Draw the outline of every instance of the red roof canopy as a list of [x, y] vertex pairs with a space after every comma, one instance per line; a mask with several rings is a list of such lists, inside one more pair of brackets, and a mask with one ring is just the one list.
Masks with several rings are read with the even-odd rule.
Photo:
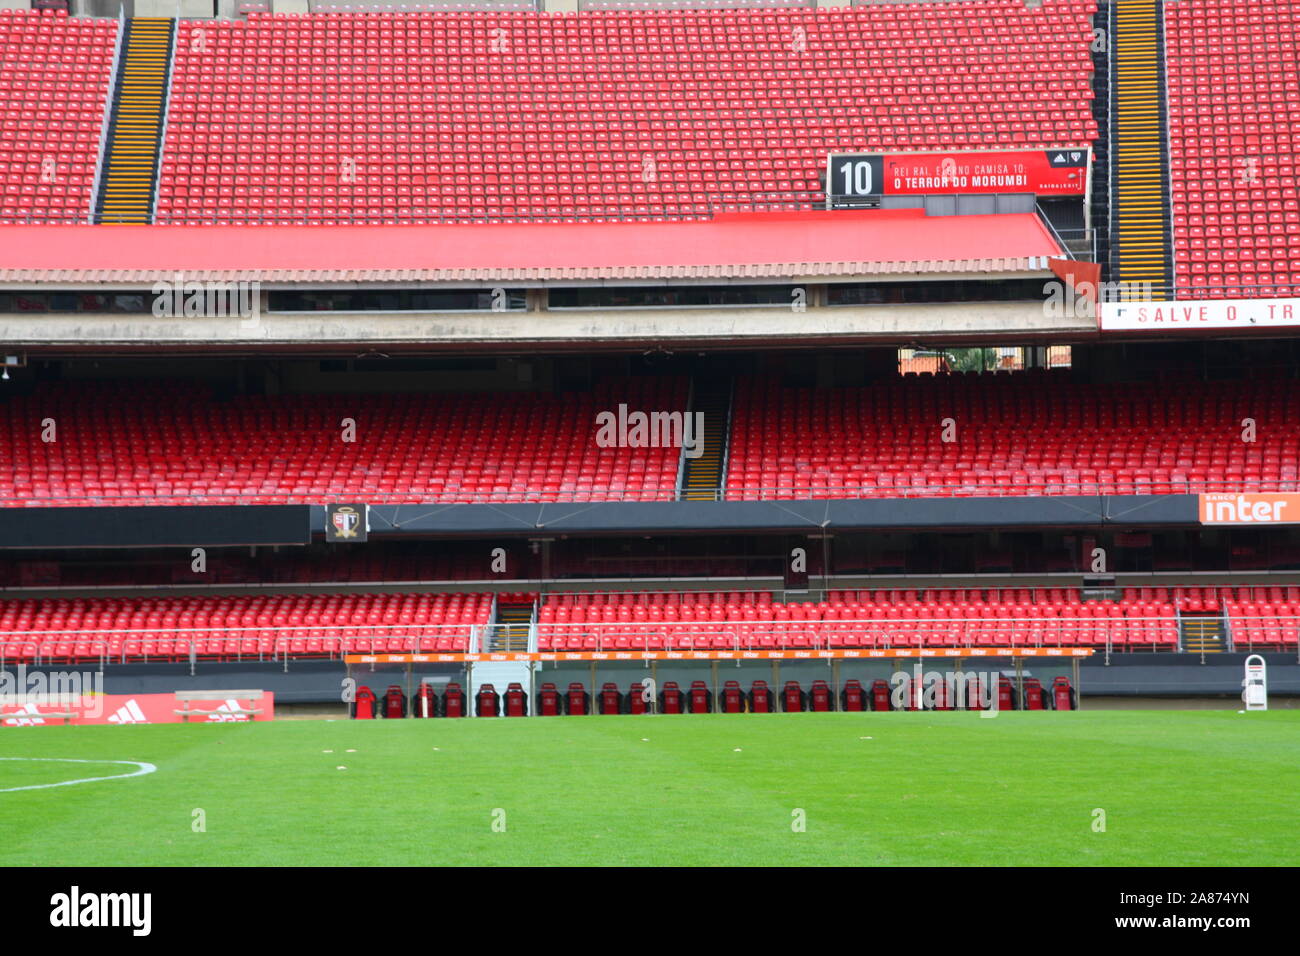
[[1046, 258], [1063, 253], [1042, 222], [1033, 214], [972, 215], [937, 217], [912, 209], [722, 214], [708, 221], [350, 226], [181, 226], [53, 225], [0, 227], [0, 282], [125, 282], [183, 272], [189, 277], [254, 276], [273, 281], [522, 281], [824, 277], [944, 273], [1047, 271]]

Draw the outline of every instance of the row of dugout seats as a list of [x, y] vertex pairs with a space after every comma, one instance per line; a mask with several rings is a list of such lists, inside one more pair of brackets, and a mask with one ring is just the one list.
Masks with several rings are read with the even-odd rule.
[[847, 679], [838, 693], [825, 679], [813, 680], [806, 692], [798, 681], [787, 681], [776, 694], [763, 679], [754, 680], [746, 692], [737, 680], [727, 680], [716, 696], [703, 680], [695, 680], [685, 690], [675, 681], [667, 681], [656, 695], [641, 682], [633, 682], [625, 693], [613, 682], [606, 682], [593, 697], [584, 684], [572, 681], [564, 691], [551, 682], [541, 684], [533, 710], [529, 708], [528, 694], [520, 683], [511, 683], [502, 695], [489, 683], [482, 684], [471, 703], [458, 682], [448, 682], [440, 695], [432, 683], [422, 682], [416, 694], [409, 699], [399, 684], [392, 684], [380, 698], [367, 686], [360, 687], [349, 711], [354, 718], [521, 717], [533, 714], [540, 716], [743, 713], [979, 709], [1018, 710], [1076, 709], [1078, 700], [1068, 677], [1058, 676], [1046, 687], [1035, 677], [1026, 677], [1019, 687], [1008, 676], [999, 677], [996, 704], [977, 674], [963, 681], [939, 679], [923, 683], [906, 676], [898, 681], [874, 680], [866, 687], [857, 679]]

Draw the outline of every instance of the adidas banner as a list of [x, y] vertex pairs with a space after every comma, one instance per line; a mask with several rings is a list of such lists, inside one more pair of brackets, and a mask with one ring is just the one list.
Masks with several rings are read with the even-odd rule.
[[[27, 695], [27, 699], [0, 701], [0, 727], [46, 726], [64, 724], [152, 724], [190, 722], [242, 722], [250, 720], [269, 720], [274, 718], [274, 694], [265, 691], [257, 700], [232, 697], [225, 699], [180, 702], [174, 694], [101, 695], [91, 694], [73, 697], [46, 695]], [[253, 710], [262, 711], [254, 715], [246, 713]], [[189, 714], [176, 713], [187, 708]]]

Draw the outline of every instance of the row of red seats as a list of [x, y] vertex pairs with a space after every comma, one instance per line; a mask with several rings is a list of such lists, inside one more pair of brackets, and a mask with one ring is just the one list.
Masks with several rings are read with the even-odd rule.
[[806, 692], [798, 681], [788, 680], [776, 695], [764, 679], [755, 679], [747, 693], [736, 679], [726, 680], [716, 694], [704, 680], [695, 680], [684, 690], [677, 681], [667, 680], [656, 695], [643, 681], [633, 682], [625, 694], [614, 681], [605, 682], [598, 691], [574, 680], [563, 692], [552, 682], [541, 683], [530, 709], [527, 692], [521, 682], [511, 682], [501, 694], [491, 682], [482, 684], [469, 702], [459, 682], [448, 682], [440, 695], [431, 683], [422, 683], [415, 696], [409, 699], [399, 684], [391, 684], [381, 699], [367, 686], [360, 687], [350, 713], [356, 719], [489, 717], [558, 716], [739, 713], [984, 709], [1007, 710], [1071, 710], [1077, 707], [1077, 695], [1068, 677], [1058, 676], [1047, 685], [1032, 676], [1013, 683], [1009, 677], [993, 678], [975, 673], [961, 676], [945, 674], [916, 682], [904, 673], [902, 681], [872, 680], [866, 688], [859, 679], [848, 678], [838, 692], [825, 679], [814, 679]]
[[0, 601], [0, 656], [10, 660], [104, 658], [111, 660], [201, 657], [228, 659], [292, 656], [332, 656], [352, 652], [466, 652], [477, 630], [489, 622], [494, 596], [483, 593], [456, 594], [376, 593], [350, 594], [273, 594], [174, 597], [53, 599]]
[[1163, 6], [1174, 230], [1175, 276], [1180, 298], [1293, 296], [1300, 288], [1300, 219], [1295, 167], [1300, 140], [1294, 131], [1300, 123], [1300, 63], [1291, 40], [1300, 28], [1300, 8], [1288, 0], [1200, 0]]
[[[6, 402], [0, 410], [0, 444], [7, 465], [0, 477], [0, 501], [52, 499], [90, 503], [189, 503], [234, 497], [247, 502], [322, 500], [344, 494], [362, 495], [373, 501], [490, 501], [672, 498], [681, 449], [666, 447], [602, 447], [597, 441], [596, 414], [626, 402], [631, 410], [686, 410], [688, 390], [684, 377], [622, 380], [576, 394], [469, 394], [306, 395], [214, 401], [207, 389], [179, 383], [160, 385], [52, 385]], [[49, 417], [57, 423], [57, 441], [42, 441], [40, 422]], [[355, 422], [355, 434], [348, 435], [344, 420]]]
[[67, 18], [65, 11], [0, 10], [0, 223], [30, 218], [84, 221], [89, 214], [92, 187], [98, 162], [101, 131], [118, 26], [114, 19]]
[[1082, 600], [1079, 592], [1062, 589], [929, 589], [925, 591], [832, 591], [823, 602], [778, 604], [767, 593], [667, 593], [577, 594], [546, 597], [538, 613], [539, 649], [575, 651], [611, 650], [840, 648], [1002, 646], [1108, 646], [1115, 649], [1173, 649], [1178, 644], [1178, 613], [1216, 616], [1225, 609], [1232, 639], [1249, 645], [1293, 646], [1300, 629], [1300, 587], [1252, 588], [1128, 588], [1120, 601]]
[[[1032, 12], [1013, 0], [954, 5], [939, 18], [893, 6], [833, 10], [628, 12], [567, 15], [512, 13], [388, 16], [251, 16], [247, 23], [181, 22], [157, 212], [161, 221], [434, 221], [449, 218], [583, 217], [621, 215], [674, 218], [706, 215], [711, 203], [752, 203], [815, 192], [826, 152], [846, 149], [1082, 145], [1097, 136], [1091, 113], [1090, 3], [1051, 0]], [[478, 181], [467, 169], [442, 170], [436, 181], [386, 182], [365, 166], [368, 156], [449, 158], [486, 167]], [[496, 166], [504, 158], [548, 153], [591, 158], [552, 173], [503, 175]], [[242, 161], [265, 168], [242, 183], [212, 182], [210, 161], [233, 150]], [[651, 183], [644, 179], [644, 154], [621, 163], [602, 160], [601, 147], [652, 155], [659, 170]], [[779, 175], [766, 175], [752, 162], [782, 152], [798, 158]], [[684, 148], [702, 153], [696, 172], [671, 154]], [[297, 182], [319, 166], [318, 183]], [[376, 83], [358, 97], [357, 81]]]
[[[680, 449], [600, 447], [595, 414], [625, 403], [631, 410], [685, 409], [688, 395], [684, 378], [614, 380], [577, 394], [434, 394], [298, 395], [217, 401], [203, 388], [186, 385], [52, 384], [7, 401], [0, 411], [0, 445], [8, 466], [0, 476], [0, 502], [147, 503], [319, 501], [352, 494], [376, 502], [464, 501], [665, 500], [674, 496]], [[1191, 383], [1176, 395], [1163, 385], [1148, 383], [1073, 384], [1054, 373], [984, 377], [905, 377], [862, 388], [799, 389], [764, 379], [740, 379], [732, 413], [726, 494], [730, 499], [1000, 494], [1166, 493], [1300, 489], [1300, 392], [1289, 379]], [[42, 420], [55, 420], [58, 439], [44, 442]], [[354, 442], [344, 437], [344, 420], [355, 421]], [[1252, 441], [1242, 431], [1246, 418], [1256, 423]]]
[[[825, 602], [780, 604], [765, 593], [710, 593], [570, 594], [545, 597], [537, 613], [539, 651], [683, 650], [1082, 646], [1129, 650], [1173, 650], [1178, 644], [1178, 613], [1217, 616], [1222, 609], [1230, 638], [1238, 649], [1293, 647], [1300, 632], [1300, 587], [1203, 588], [1130, 588], [1120, 601], [1080, 600], [1078, 592], [1065, 589], [928, 589], [924, 591], [833, 591]], [[487, 594], [274, 594], [169, 598], [92, 598], [0, 601], [0, 657], [11, 660], [131, 659], [209, 657], [221, 659], [328, 656], [351, 652], [465, 652], [489, 620], [494, 596]], [[498, 596], [497, 600], [532, 600], [532, 595]]]
[[[864, 387], [825, 389], [783, 387], [776, 379], [742, 379], [736, 384], [726, 489], [729, 498], [937, 495], [1141, 493], [1163, 494], [1219, 490], [1300, 490], [1300, 391], [1284, 380], [1191, 383], [1175, 397], [1166, 386], [1154, 383], [1073, 384], [1060, 372], [969, 378], [963, 376], [907, 377]], [[1260, 429], [1254, 442], [1243, 441], [1243, 419], [1252, 419]]]
[[[1059, 608], [1092, 604], [1076, 588], [953, 588], [857, 590], [839, 589], [828, 592], [824, 601], [813, 604], [783, 604], [769, 591], [724, 592], [692, 591], [599, 592], [546, 595], [539, 620], [561, 613], [614, 614], [614, 620], [627, 620], [626, 615], [657, 608], [662, 614], [706, 611], [711, 614], [714, 608], [736, 609], [765, 607], [786, 613], [807, 614], [810, 608], [821, 612], [848, 607], [912, 608], [927, 606], [962, 607], [970, 606]], [[1169, 605], [1185, 611], [1215, 610], [1224, 589], [1215, 587], [1138, 587], [1124, 589], [1119, 605]], [[1300, 601], [1300, 588], [1294, 587], [1236, 589], [1250, 594], [1235, 595], [1241, 600], [1253, 599], [1253, 591], [1258, 590], [1262, 599]]]

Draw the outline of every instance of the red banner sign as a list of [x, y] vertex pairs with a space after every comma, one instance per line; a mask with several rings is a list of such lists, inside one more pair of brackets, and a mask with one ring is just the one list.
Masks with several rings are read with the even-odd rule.
[[86, 695], [71, 699], [46, 699], [36, 694], [24, 702], [0, 702], [0, 726], [8, 727], [65, 724], [144, 724], [179, 723], [186, 718], [175, 711], [188, 709], [191, 713], [187, 719], [191, 722], [245, 722], [255, 718], [239, 711], [262, 710], [255, 720], [271, 720], [274, 715], [274, 694], [265, 691], [259, 699], [232, 698], [221, 700], [179, 702], [174, 694]]

